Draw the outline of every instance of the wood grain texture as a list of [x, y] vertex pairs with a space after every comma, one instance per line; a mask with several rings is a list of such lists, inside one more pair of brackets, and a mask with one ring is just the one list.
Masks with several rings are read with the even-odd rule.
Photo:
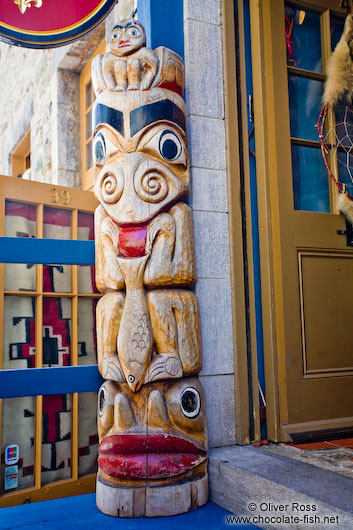
[[140, 517], [144, 516], [148, 517], [171, 516], [198, 508], [206, 504], [208, 497], [208, 474], [200, 479], [175, 486], [161, 487], [143, 487], [137, 488], [131, 487], [125, 488], [109, 486], [98, 479], [96, 488], [97, 494], [97, 506], [104, 513], [108, 515], [122, 517]]
[[206, 503], [208, 498], [207, 465], [207, 436], [205, 402], [202, 387], [197, 377], [202, 365], [199, 305], [195, 294], [187, 289], [197, 281], [191, 208], [179, 200], [189, 193], [189, 161], [185, 128], [186, 108], [181, 96], [184, 84], [183, 64], [179, 56], [164, 47], [149, 51], [145, 46], [144, 30], [139, 22], [131, 19], [118, 23], [112, 31], [107, 54], [97, 56], [92, 65], [92, 77], [97, 97], [93, 111], [94, 120], [95, 194], [100, 203], [95, 216], [96, 260], [96, 283], [103, 296], [97, 306], [98, 369], [106, 380], [98, 394], [99, 471], [97, 483], [97, 505], [103, 513], [120, 517], [171, 515], [188, 511]]

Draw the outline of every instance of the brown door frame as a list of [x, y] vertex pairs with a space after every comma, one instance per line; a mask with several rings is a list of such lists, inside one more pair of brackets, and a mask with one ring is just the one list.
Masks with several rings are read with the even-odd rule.
[[[281, 71], [283, 59], [285, 55], [285, 40], [282, 47], [278, 47], [277, 37], [279, 24], [284, 18], [284, 0], [250, 0], [253, 81], [254, 91], [254, 112], [256, 117], [255, 138], [258, 181], [259, 211], [259, 222], [264, 344], [268, 438], [274, 441], [285, 441], [289, 440], [288, 431], [280, 427], [287, 422], [287, 402], [286, 371], [284, 360], [285, 343], [283, 309], [283, 278], [281, 258], [280, 215], [281, 185], [281, 174], [285, 171], [291, 171], [291, 167], [283, 168], [283, 153], [290, 149], [288, 140], [290, 136], [288, 95], [279, 81], [283, 76]], [[333, 1], [327, 0], [312, 0], [308, 2], [291, 2], [304, 6], [314, 8], [332, 8]], [[338, 14], [344, 11], [335, 5], [334, 9]]]

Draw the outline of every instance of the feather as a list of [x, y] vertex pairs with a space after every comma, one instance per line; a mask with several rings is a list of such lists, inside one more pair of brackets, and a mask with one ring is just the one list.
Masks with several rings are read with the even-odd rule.
[[337, 199], [337, 207], [345, 216], [353, 225], [353, 201], [348, 197], [346, 193], [340, 193]]

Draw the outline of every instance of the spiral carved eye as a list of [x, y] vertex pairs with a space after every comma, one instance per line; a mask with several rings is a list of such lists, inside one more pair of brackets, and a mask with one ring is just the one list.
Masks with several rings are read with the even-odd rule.
[[115, 174], [108, 172], [103, 177], [100, 185], [101, 189], [101, 193], [103, 201], [110, 204], [118, 202], [121, 196], [124, 187], [123, 178], [121, 175], [116, 176]]
[[199, 414], [201, 406], [201, 401], [199, 392], [195, 388], [189, 387], [183, 390], [181, 397], [181, 409], [184, 415], [189, 418], [194, 418]]
[[135, 177], [135, 189], [138, 196], [143, 200], [147, 202], [156, 203], [160, 202], [166, 198], [168, 194], [169, 190], [168, 183], [166, 177], [161, 173], [155, 170], [151, 170], [143, 174], [141, 178], [138, 176]]

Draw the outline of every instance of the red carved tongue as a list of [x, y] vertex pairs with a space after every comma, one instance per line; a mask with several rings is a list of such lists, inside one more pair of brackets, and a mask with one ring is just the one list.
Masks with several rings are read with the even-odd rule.
[[119, 238], [118, 245], [120, 257], [121, 256], [125, 258], [141, 257], [146, 254], [145, 247], [146, 245], [147, 229], [146, 225], [141, 227], [123, 228], [122, 227], [119, 233]]

